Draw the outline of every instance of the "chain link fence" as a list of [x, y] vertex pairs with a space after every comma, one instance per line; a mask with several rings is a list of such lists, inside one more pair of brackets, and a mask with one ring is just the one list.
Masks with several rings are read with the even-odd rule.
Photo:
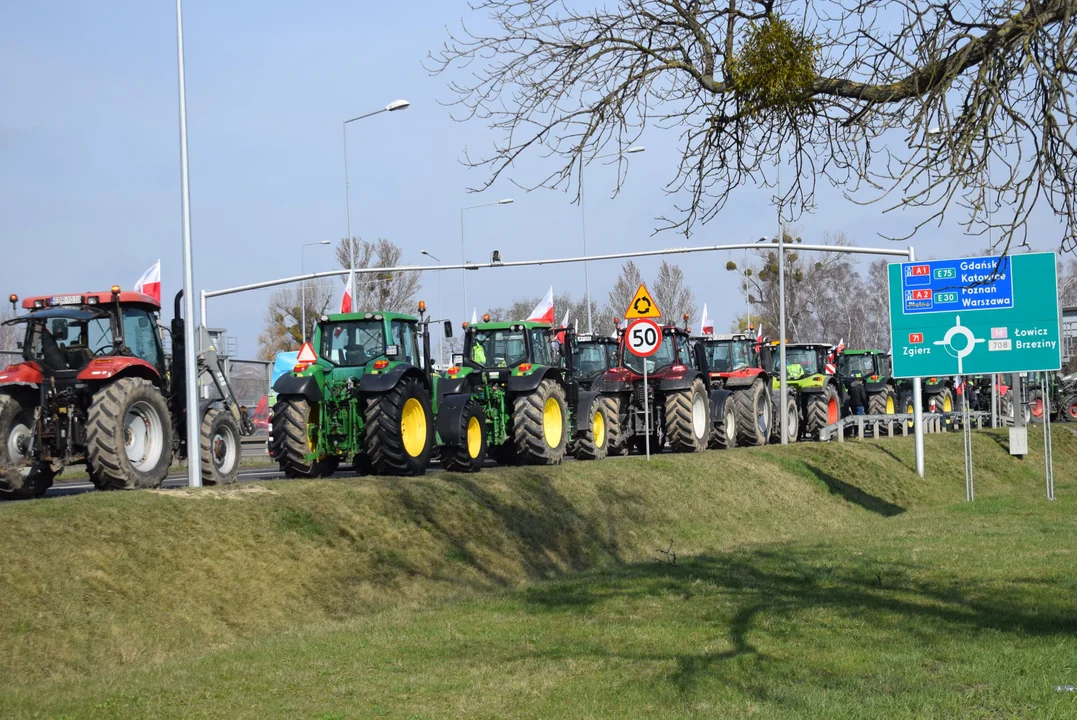
[[22, 355], [21, 351], [0, 351], [0, 369], [10, 365], [18, 363], [22, 361]]

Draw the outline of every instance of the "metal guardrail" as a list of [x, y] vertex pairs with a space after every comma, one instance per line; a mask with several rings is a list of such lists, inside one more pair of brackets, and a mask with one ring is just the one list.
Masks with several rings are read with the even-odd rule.
[[[820, 428], [819, 439], [826, 442], [835, 439], [839, 442], [843, 442], [848, 430], [852, 430], [853, 437], [862, 440], [866, 437], [886, 437], [907, 436], [912, 434], [913, 413], [886, 415], [854, 415], [845, 417], [833, 424]], [[957, 412], [947, 413], [922, 413], [924, 433], [943, 433], [960, 427], [964, 413]], [[990, 420], [990, 412], [970, 411], [968, 414], [973, 428], [983, 429]]]

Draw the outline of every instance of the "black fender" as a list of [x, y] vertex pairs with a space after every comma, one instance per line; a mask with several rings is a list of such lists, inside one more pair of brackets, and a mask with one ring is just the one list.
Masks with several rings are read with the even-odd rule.
[[369, 373], [364, 373], [359, 382], [359, 392], [364, 393], [381, 393], [392, 389], [406, 377], [412, 377], [418, 380], [429, 390], [429, 378], [417, 367], [401, 363], [385, 374], [374, 375]]
[[462, 441], [461, 433], [462, 417], [465, 407], [471, 399], [471, 395], [467, 393], [444, 395], [439, 405], [435, 426], [443, 445], [461, 445]]
[[726, 403], [732, 395], [732, 391], [725, 389], [712, 389], [709, 394], [711, 417], [711, 424], [719, 423], [724, 417], [724, 412]]
[[661, 392], [672, 392], [690, 389], [696, 379], [704, 379], [705, 384], [709, 384], [703, 376], [699, 373], [688, 372], [683, 377], [676, 379], [661, 379], [658, 383], [658, 390]]
[[320, 402], [324, 399], [321, 390], [315, 378], [311, 376], [298, 376], [287, 374], [280, 377], [274, 384], [273, 389], [278, 396], [295, 395], [302, 396], [310, 402]]
[[551, 366], [547, 366], [540, 372], [535, 372], [529, 375], [519, 376], [509, 376], [506, 385], [506, 390], [511, 393], [518, 394], [526, 394], [534, 391], [542, 381], [548, 378], [563, 384], [563, 371], [559, 368]]
[[440, 378], [437, 383], [439, 397], [464, 393], [471, 393], [470, 375], [467, 376], [452, 378]]
[[590, 421], [594, 404], [600, 393], [590, 390], [580, 390], [578, 393], [576, 407], [573, 409], [575, 421], [575, 431], [582, 432], [588, 430], [590, 426]]
[[598, 393], [612, 394], [613, 393], [627, 393], [632, 391], [632, 384], [628, 382], [608, 380], [604, 378], [600, 377], [591, 382], [589, 389]]

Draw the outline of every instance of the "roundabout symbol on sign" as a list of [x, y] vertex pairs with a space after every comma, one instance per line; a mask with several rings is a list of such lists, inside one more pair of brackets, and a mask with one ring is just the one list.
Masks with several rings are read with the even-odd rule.
[[626, 343], [629, 350], [635, 355], [641, 357], [648, 357], [656, 353], [662, 341], [662, 331], [657, 323], [649, 319], [641, 319], [631, 323], [626, 332]]
[[[957, 358], [958, 364], [958, 375], [963, 375], [963, 359], [972, 353], [976, 344], [987, 342], [981, 338], [976, 338], [971, 329], [961, 325], [960, 316], [956, 316], [954, 326], [949, 329], [942, 340], [933, 342], [936, 345], [943, 346], [947, 353]], [[960, 348], [955, 347], [953, 340], [956, 335], [962, 335], [965, 339], [965, 344]]]

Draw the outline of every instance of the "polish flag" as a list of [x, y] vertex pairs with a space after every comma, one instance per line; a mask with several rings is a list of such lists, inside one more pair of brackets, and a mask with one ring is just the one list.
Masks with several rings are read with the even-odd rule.
[[757, 331], [756, 342], [758, 344], [762, 344], [764, 337], [761, 323]]
[[159, 260], [142, 275], [136, 283], [134, 288], [136, 292], [139, 292], [154, 298], [159, 304], [161, 300], [161, 285], [160, 260]]
[[353, 291], [355, 284], [355, 277], [354, 272], [349, 275], [349, 281], [345, 286], [340, 305], [340, 313], [349, 313], [353, 312]]
[[[569, 313], [569, 309], [566, 309], [565, 315], [559, 327], [564, 328], [568, 328]], [[563, 330], [556, 334], [556, 340], [563, 345], [565, 341], [565, 331]]]
[[700, 323], [701, 333], [706, 336], [714, 333], [713, 321], [708, 317], [707, 306], [706, 302], [702, 311], [702, 315]]
[[547, 323], [552, 325], [554, 321], [554, 309], [552, 285], [546, 295], [532, 311], [530, 316], [526, 319], [529, 321]]
[[473, 313], [472, 317], [471, 322], [472, 325], [477, 324], [478, 320], [477, 319], [477, 308], [473, 308]]

